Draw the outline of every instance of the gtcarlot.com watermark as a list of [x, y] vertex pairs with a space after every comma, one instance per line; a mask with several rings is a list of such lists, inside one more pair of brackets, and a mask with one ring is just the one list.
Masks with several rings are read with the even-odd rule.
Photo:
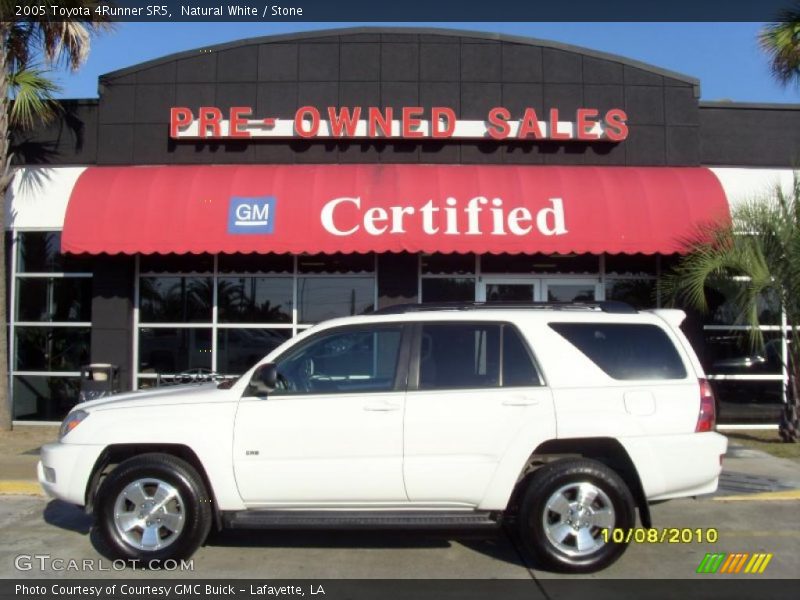
[[173, 571], [194, 571], [193, 559], [172, 560], [174, 559], [144, 561], [137, 559], [121, 560], [105, 560], [101, 558], [90, 558], [76, 559], [56, 557], [49, 554], [21, 554], [14, 557], [14, 565], [17, 571], [50, 571], [61, 572], [65, 571], [82, 572], [113, 571], [123, 571], [127, 569], [147, 569]]

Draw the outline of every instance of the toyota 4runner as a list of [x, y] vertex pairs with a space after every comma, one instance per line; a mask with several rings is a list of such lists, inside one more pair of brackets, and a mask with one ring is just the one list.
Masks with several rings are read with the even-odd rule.
[[590, 304], [499, 306], [488, 304], [406, 305], [318, 324], [280, 346], [234, 383], [192, 385], [125, 394], [80, 404], [65, 418], [58, 442], [43, 446], [37, 476], [48, 494], [94, 512], [101, 539], [117, 557], [150, 561], [188, 557], [204, 542], [211, 528], [300, 528], [304, 527], [439, 528], [510, 525], [541, 567], [586, 573], [608, 566], [626, 550], [609, 532], [636, 526], [636, 510], [644, 527], [651, 526], [648, 502], [714, 492], [727, 440], [715, 432], [714, 398], [697, 357], [679, 328], [685, 314], [677, 310], [636, 311], [620, 303]]

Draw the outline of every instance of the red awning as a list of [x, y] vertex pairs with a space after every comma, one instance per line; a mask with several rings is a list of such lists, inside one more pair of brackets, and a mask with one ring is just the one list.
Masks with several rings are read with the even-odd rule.
[[391, 165], [324, 165], [89, 167], [80, 177], [69, 199], [62, 238], [62, 250], [71, 253], [323, 253], [346, 252], [607, 253], [680, 253], [699, 226], [730, 219], [726, 197], [715, 175], [705, 168]]

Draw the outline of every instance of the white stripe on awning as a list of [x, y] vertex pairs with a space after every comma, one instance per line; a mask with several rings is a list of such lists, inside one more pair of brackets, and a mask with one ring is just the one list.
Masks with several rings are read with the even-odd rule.
[[779, 184], [785, 193], [791, 192], [793, 181], [793, 169], [733, 168], [716, 168], [709, 168], [717, 177], [725, 192], [729, 205], [733, 209], [744, 203], [762, 198], [771, 196]]
[[5, 205], [6, 209], [5, 222], [6, 229], [62, 229], [67, 205], [74, 186], [78, 178], [87, 167], [22, 167], [17, 169], [7, 194]]

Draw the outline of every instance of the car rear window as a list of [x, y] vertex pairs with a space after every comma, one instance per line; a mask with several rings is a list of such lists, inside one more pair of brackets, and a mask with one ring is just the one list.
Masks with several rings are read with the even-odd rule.
[[660, 327], [647, 324], [624, 324], [557, 322], [548, 325], [577, 348], [609, 376], [618, 380], [651, 380], [682, 379], [686, 378], [686, 371], [682, 360], [670, 339]]

